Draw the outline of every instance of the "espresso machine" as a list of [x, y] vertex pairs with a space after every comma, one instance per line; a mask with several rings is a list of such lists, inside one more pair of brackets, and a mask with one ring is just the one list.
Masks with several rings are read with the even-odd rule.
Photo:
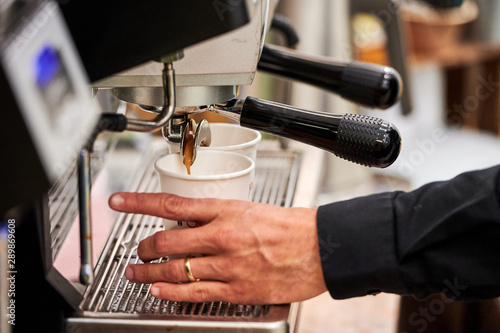
[[[92, 262], [92, 221], [90, 192], [101, 167], [94, 144], [104, 132], [161, 132], [162, 138], [145, 152], [143, 167], [135, 173], [129, 191], [158, 191], [158, 182], [151, 167], [154, 160], [169, 151], [165, 141], [182, 146], [191, 115], [209, 111], [229, 117], [243, 126], [292, 139], [324, 149], [344, 159], [370, 167], [387, 167], [397, 158], [401, 145], [401, 136], [394, 125], [378, 118], [352, 114], [336, 114], [306, 110], [253, 97], [239, 98], [239, 87], [252, 84], [256, 71], [260, 70], [327, 89], [363, 106], [384, 109], [396, 103], [401, 95], [402, 83], [398, 73], [392, 68], [361, 63], [341, 63], [330, 59], [301, 54], [286, 48], [264, 44], [266, 33], [272, 25], [277, 0], [179, 0], [127, 3], [116, 1], [4, 1], [0, 5], [1, 102], [8, 118], [1, 123], [1, 131], [8, 139], [2, 142], [2, 155], [9, 159], [1, 168], [1, 218], [16, 223], [16, 260], [11, 270], [15, 276], [16, 291], [9, 301], [15, 303], [13, 331], [74, 332], [294, 332], [299, 304], [263, 305], [232, 304], [225, 302], [187, 303], [156, 299], [149, 294], [149, 285], [130, 284], [123, 275], [128, 263], [140, 262], [135, 251], [140, 240], [162, 229], [162, 220], [151, 217], [121, 214], [117, 216], [97, 262]], [[257, 162], [256, 177], [262, 177], [262, 189], [256, 189], [252, 200], [291, 207], [298, 176], [299, 155], [292, 151], [260, 152]], [[54, 265], [70, 228], [79, 222], [80, 237], [80, 281], [69, 281]], [[128, 103], [154, 115], [147, 120], [123, 112], [123, 108], [104, 109], [97, 101], [99, 94], [107, 94], [120, 105]], [[210, 145], [210, 124], [202, 120], [194, 130], [199, 144]], [[270, 179], [282, 182], [271, 186]]]

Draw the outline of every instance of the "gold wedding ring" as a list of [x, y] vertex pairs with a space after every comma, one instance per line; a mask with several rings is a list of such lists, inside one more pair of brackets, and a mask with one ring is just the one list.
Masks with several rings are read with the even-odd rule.
[[191, 267], [190, 260], [193, 256], [191, 255], [187, 255], [184, 262], [185, 271], [187, 276], [191, 282], [197, 282], [201, 280], [196, 278], [195, 278], [192, 272]]

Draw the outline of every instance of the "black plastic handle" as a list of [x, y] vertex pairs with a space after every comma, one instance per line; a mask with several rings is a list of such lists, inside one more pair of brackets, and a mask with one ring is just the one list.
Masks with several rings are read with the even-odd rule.
[[257, 69], [313, 85], [337, 94], [348, 100], [361, 105], [372, 108], [386, 109], [392, 106], [400, 99], [402, 92], [402, 83], [399, 73], [394, 69], [390, 67], [354, 61], [349, 63], [336, 62], [325, 58], [307, 56], [286, 48], [272, 45], [265, 45]]
[[339, 157], [366, 166], [384, 168], [392, 164], [398, 157], [401, 147], [401, 138], [397, 129], [393, 124], [378, 118], [366, 116], [349, 114], [344, 115], [321, 112], [313, 112], [274, 102], [259, 99], [247, 96], [242, 108], [240, 120], [240, 125], [261, 131], [289, 138], [327, 150]]

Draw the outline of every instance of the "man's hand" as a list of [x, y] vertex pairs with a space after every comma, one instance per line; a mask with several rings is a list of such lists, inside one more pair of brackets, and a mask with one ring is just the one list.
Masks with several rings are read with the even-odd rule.
[[284, 208], [258, 203], [230, 200], [204, 199], [189, 199], [162, 193], [116, 193], [109, 200], [110, 207], [121, 212], [144, 214], [175, 220], [197, 222], [201, 227], [159, 232], [143, 240], [138, 247], [138, 255], [145, 262], [169, 255], [190, 253], [204, 255], [190, 259], [193, 276], [202, 281], [190, 283], [184, 267], [184, 259], [174, 259], [167, 262], [130, 265], [126, 271], [126, 276], [130, 281], [140, 283], [152, 283], [151, 292], [153, 296], [174, 301], [202, 302], [207, 301], [225, 301], [241, 304], [277, 304], [304, 300], [315, 296], [327, 290], [323, 279], [316, 225], [316, 210], [301, 208]]

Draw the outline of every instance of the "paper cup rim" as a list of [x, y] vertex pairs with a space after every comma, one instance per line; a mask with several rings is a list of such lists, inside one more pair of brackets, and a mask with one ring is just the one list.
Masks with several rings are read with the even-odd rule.
[[250, 166], [242, 170], [229, 173], [220, 174], [212, 175], [195, 175], [181, 174], [176, 172], [170, 171], [165, 170], [158, 166], [158, 163], [163, 159], [171, 156], [172, 155], [178, 155], [180, 159], [180, 153], [171, 153], [160, 157], [155, 161], [154, 166], [157, 172], [164, 175], [185, 180], [199, 181], [202, 180], [211, 180], [228, 179], [240, 177], [250, 173], [255, 169], [255, 162], [250, 158], [244, 155], [238, 153], [223, 151], [207, 150], [202, 151], [198, 151], [197, 154], [213, 154], [232, 155], [250, 162]]
[[261, 141], [262, 137], [260, 132], [249, 128], [243, 127], [239, 125], [227, 123], [210, 123], [210, 126], [219, 127], [226, 127], [237, 128], [255, 133], [256, 133], [257, 137], [252, 140], [244, 143], [232, 145], [212, 147], [213, 146], [203, 147], [199, 147], [201, 152], [201, 150], [206, 151], [211, 150], [226, 151], [238, 149], [243, 149], [251, 147], [257, 144]]

